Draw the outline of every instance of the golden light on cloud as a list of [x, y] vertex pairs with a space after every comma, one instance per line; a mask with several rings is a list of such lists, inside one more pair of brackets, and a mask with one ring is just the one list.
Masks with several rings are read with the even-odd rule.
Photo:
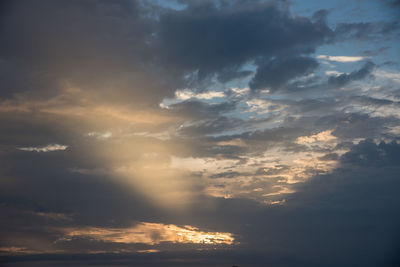
[[0, 247], [0, 255], [2, 254], [6, 254], [23, 253], [28, 253], [32, 251], [30, 250], [25, 247], [19, 247], [11, 246], [9, 247]]
[[231, 140], [225, 141], [221, 141], [216, 144], [219, 146], [231, 146], [246, 147], [246, 143], [241, 139], [240, 138], [236, 138]]
[[129, 244], [138, 243], [152, 245], [159, 244], [163, 242], [178, 243], [188, 243], [201, 244], [216, 245], [220, 244], [233, 245], [235, 240], [233, 234], [225, 232], [209, 232], [201, 231], [197, 228], [192, 226], [186, 225], [182, 227], [172, 224], [167, 224], [143, 222], [129, 228], [103, 228], [97, 227], [75, 228], [65, 229], [64, 237], [59, 240], [65, 241], [69, 241], [75, 238], [84, 238], [98, 241]]
[[295, 191], [285, 187], [281, 186], [273, 186], [276, 188], [280, 189], [279, 191], [265, 194], [262, 196], [273, 196], [283, 194], [290, 194], [295, 192]]
[[336, 137], [332, 135], [332, 130], [328, 130], [309, 136], [302, 136], [297, 138], [297, 143], [300, 144], [310, 144], [319, 142], [323, 143], [327, 143], [336, 141], [337, 139]]
[[[305, 146], [307, 151], [293, 153], [282, 149], [278, 146], [269, 148], [264, 153], [256, 155], [249, 154], [242, 157], [243, 161], [221, 157], [217, 154], [207, 157], [191, 156], [190, 150], [172, 141], [179, 135], [179, 127], [185, 119], [173, 113], [161, 109], [141, 108], [130, 105], [125, 102], [118, 104], [91, 90], [83, 90], [68, 84], [58, 94], [47, 99], [33, 99], [26, 95], [20, 95], [11, 100], [0, 102], [0, 112], [28, 112], [57, 121], [61, 117], [67, 120], [62, 126], [80, 133], [86, 137], [90, 147], [85, 151], [87, 158], [92, 158], [100, 167], [90, 169], [83, 166], [77, 166], [73, 169], [84, 174], [105, 175], [118, 183], [124, 184], [134, 192], [138, 192], [153, 204], [168, 210], [185, 209], [189, 208], [199, 194], [205, 194], [212, 197], [235, 198], [248, 198], [263, 202], [267, 197], [269, 201], [277, 201], [273, 198], [293, 193], [290, 185], [304, 181], [316, 174], [327, 173], [336, 167], [338, 161], [321, 158], [330, 151], [340, 155], [344, 151], [337, 151], [336, 146], [339, 140], [332, 134], [333, 130], [327, 130], [308, 136], [299, 136], [294, 142]], [[271, 101], [254, 99], [247, 102], [250, 111], [258, 113], [279, 111], [286, 106]], [[214, 143], [218, 148], [234, 147], [252, 149], [252, 143], [240, 138], [234, 138]], [[60, 146], [24, 147], [19, 149], [32, 151], [43, 152], [66, 149]], [[182, 91], [181, 98], [190, 97], [205, 99], [219, 97], [222, 92], [209, 92], [198, 95], [185, 95], [186, 91]], [[267, 185], [276, 177], [282, 188]], [[235, 93], [245, 93], [247, 89], [236, 91], [232, 89]], [[76, 149], [79, 144], [71, 145], [71, 150]], [[195, 178], [194, 172], [202, 175]]]
[[[284, 204], [281, 198], [288, 194], [294, 194], [293, 184], [303, 182], [317, 174], [327, 174], [337, 167], [338, 160], [334, 158], [324, 157], [331, 153], [341, 155], [347, 151], [346, 149], [337, 149], [336, 146], [338, 141], [336, 137], [331, 134], [333, 130], [327, 130], [314, 135], [299, 137], [295, 142], [303, 142], [310, 150], [303, 151], [295, 153], [281, 149], [281, 147], [272, 147], [267, 150], [263, 154], [245, 157], [245, 161], [230, 159], [206, 158], [184, 158], [172, 157], [171, 164], [174, 168], [194, 172], [201, 172], [206, 185], [203, 192], [209, 196], [221, 198], [249, 198], [267, 204]], [[321, 151], [314, 151], [312, 147], [323, 148]]]
[[142, 253], [155, 253], [160, 252], [160, 250], [154, 249], [149, 249], [145, 250], [138, 250], [135, 252]]
[[27, 95], [22, 94], [16, 95], [14, 99], [0, 102], [0, 112], [10, 112], [37, 113], [41, 114], [62, 116], [68, 118], [75, 118], [82, 119], [86, 121], [107, 123], [110, 124], [115, 124], [116, 122], [134, 124], [134, 123], [153, 124], [151, 125], [171, 122], [178, 119], [172, 116], [167, 116], [153, 109], [148, 109], [142, 108], [140, 109], [134, 108], [130, 105], [116, 104], [103, 97], [103, 98], [96, 93], [89, 90], [84, 91], [79, 88], [68, 85], [57, 95], [46, 99], [33, 99]]

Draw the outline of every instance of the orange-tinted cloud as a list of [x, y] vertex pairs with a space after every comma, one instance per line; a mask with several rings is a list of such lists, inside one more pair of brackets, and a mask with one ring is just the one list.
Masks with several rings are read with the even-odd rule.
[[151, 245], [158, 244], [162, 242], [181, 243], [205, 244], [214, 245], [221, 244], [232, 245], [235, 241], [233, 234], [225, 232], [210, 232], [202, 231], [195, 227], [187, 225], [182, 227], [171, 224], [167, 224], [143, 222], [129, 228], [105, 228], [97, 227], [75, 228], [65, 229], [65, 236], [60, 240], [68, 241], [74, 238], [85, 238], [98, 241], [120, 243], [141, 243]]

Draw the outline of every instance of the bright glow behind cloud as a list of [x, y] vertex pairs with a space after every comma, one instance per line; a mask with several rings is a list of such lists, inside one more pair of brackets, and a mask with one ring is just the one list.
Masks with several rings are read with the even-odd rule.
[[209, 232], [201, 231], [195, 227], [187, 225], [182, 227], [171, 224], [167, 224], [143, 222], [129, 228], [103, 228], [97, 227], [77, 228], [65, 229], [65, 235], [61, 240], [69, 241], [75, 238], [85, 238], [98, 241], [121, 243], [141, 243], [151, 245], [161, 244], [161, 242], [182, 243], [187, 243], [202, 244], [215, 245], [219, 244], [232, 245], [235, 239], [231, 233], [221, 232]]

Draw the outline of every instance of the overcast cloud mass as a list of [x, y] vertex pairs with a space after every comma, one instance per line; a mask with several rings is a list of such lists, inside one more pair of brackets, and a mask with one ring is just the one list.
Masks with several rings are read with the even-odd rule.
[[340, 0], [336, 1], [264, 0], [9, 0], [0, 3], [0, 225], [0, 265], [9, 267], [30, 266], [272, 266], [400, 266], [400, 235], [400, 11], [399, 0]]

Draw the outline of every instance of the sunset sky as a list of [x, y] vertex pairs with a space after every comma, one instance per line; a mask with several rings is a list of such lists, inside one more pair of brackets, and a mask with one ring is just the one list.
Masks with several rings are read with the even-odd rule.
[[32, 266], [193, 266], [238, 267], [400, 266], [400, 255], [400, 0], [339, 0], [333, 1], [279, 0], [5, 0], [0, 4], [0, 265], [9, 267]]

